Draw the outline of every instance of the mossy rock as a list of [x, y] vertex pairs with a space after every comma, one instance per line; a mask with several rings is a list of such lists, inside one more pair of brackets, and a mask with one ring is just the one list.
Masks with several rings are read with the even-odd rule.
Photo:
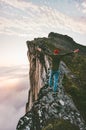
[[52, 124], [48, 124], [43, 130], [53, 130], [53, 125]]
[[74, 125], [75, 124], [72, 124], [68, 121], [66, 121], [62, 119], [61, 120], [57, 120], [51, 121], [50, 124], [49, 122], [45, 128], [42, 129], [44, 130], [79, 130], [79, 127]]

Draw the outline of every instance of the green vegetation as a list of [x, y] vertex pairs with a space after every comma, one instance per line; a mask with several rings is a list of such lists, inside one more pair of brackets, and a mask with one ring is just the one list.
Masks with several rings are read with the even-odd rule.
[[66, 91], [68, 94], [69, 95], [70, 95], [75, 103], [76, 106], [80, 112], [86, 122], [86, 72], [85, 74], [86, 68], [86, 57], [81, 55], [76, 55], [74, 56], [70, 58], [71, 57], [66, 57], [64, 60], [65, 62], [71, 70], [72, 72], [75, 76], [75, 78], [70, 80], [65, 76], [63, 82], [63, 86], [65, 87]]
[[68, 121], [67, 121], [60, 119], [59, 120], [53, 119], [55, 120], [48, 121], [46, 127], [41, 130], [79, 130], [79, 128], [73, 124], [72, 124]]
[[65, 89], [69, 96], [70, 95], [71, 96], [76, 106], [80, 112], [86, 122], [86, 87], [85, 89], [81, 88], [83, 87], [83, 85], [80, 89], [78, 84], [78, 87], [77, 84], [74, 82], [70, 80], [66, 77], [64, 77], [63, 84], [65, 88]]
[[68, 94], [69, 95], [71, 96], [76, 106], [80, 112], [86, 122], [86, 56], [84, 55], [74, 54], [76, 55], [66, 57], [65, 56], [64, 61], [70, 69], [72, 72], [74, 76], [75, 74], [75, 78], [70, 80], [65, 76], [63, 82], [63, 86], [65, 87], [66, 91]]

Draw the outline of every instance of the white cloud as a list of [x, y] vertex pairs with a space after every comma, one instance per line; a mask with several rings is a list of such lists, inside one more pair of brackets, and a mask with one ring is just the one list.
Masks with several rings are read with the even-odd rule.
[[77, 3], [76, 4], [77, 9], [83, 13], [84, 14], [86, 14], [86, 1], [81, 1], [83, 2]]
[[24, 78], [26, 79], [18, 80], [20, 81], [16, 84], [15, 85], [13, 84], [10, 86], [6, 84], [5, 84], [1, 87], [0, 88], [0, 129], [3, 130], [15, 130], [18, 122], [21, 116], [23, 116], [25, 113], [25, 106], [27, 101], [28, 95], [28, 91], [29, 87], [28, 89], [29, 84], [28, 83], [28, 79]]
[[[10, 99], [13, 98], [11, 96], [7, 98], [7, 102], [3, 101], [5, 103], [1, 104], [3, 103], [0, 103], [0, 129], [3, 130], [15, 130], [16, 127], [19, 119], [21, 119], [19, 118], [25, 114], [25, 103], [26, 99], [25, 96], [24, 95], [28, 94], [26, 93], [27, 89], [22, 95], [21, 92], [18, 91], [18, 93], [16, 93], [12, 96], [14, 96], [14, 99]], [[20, 105], [18, 108], [17, 105], [21, 103], [22, 101], [23, 105]], [[18, 95], [20, 95], [21, 101], [18, 96]], [[25, 98], [25, 100], [23, 99]]]
[[83, 13], [85, 13], [86, 15], [86, 1], [85, 1], [81, 4]]
[[11, 6], [22, 10], [25, 9], [30, 8], [36, 10], [34, 11], [38, 10], [37, 6], [33, 5], [31, 2], [27, 2], [20, 0], [1, 0], [1, 2], [3, 2]]
[[0, 87], [3, 81], [4, 84], [5, 81], [9, 81], [10, 79], [10, 82], [12, 78], [12, 80], [17, 79], [15, 80], [23, 78], [28, 78], [29, 66], [30, 65], [22, 65], [18, 66], [6, 67], [0, 67], [0, 84], [1, 82]]
[[[58, 30], [59, 28], [62, 29], [66, 29], [74, 31], [72, 32], [86, 33], [85, 24], [83, 21], [84, 20], [73, 19], [73, 18], [66, 15], [60, 12], [55, 9], [53, 9], [44, 5], [42, 6], [36, 5], [30, 2], [27, 2], [19, 0], [12, 1], [8, 0], [2, 0], [3, 2], [8, 4], [7, 6], [9, 11], [9, 7], [12, 6], [13, 9], [18, 11], [19, 9], [20, 11], [16, 16], [15, 15], [14, 11], [10, 12], [7, 16], [11, 16], [10, 15], [10, 13], [15, 16], [15, 18], [13, 20], [11, 17], [8, 19], [7, 17], [3, 17], [2, 15], [0, 22], [1, 20], [1, 24], [0, 29], [1, 29], [0, 33], [3, 33], [11, 35], [28, 36], [35, 37], [37, 35], [46, 34], [47, 31]], [[3, 15], [3, 11], [2, 9], [2, 13]], [[85, 6], [85, 4], [82, 5]], [[3, 5], [4, 7], [4, 4]]]

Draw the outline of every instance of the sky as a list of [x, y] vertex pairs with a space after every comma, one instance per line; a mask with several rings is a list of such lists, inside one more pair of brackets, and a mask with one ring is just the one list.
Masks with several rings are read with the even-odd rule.
[[26, 41], [29, 40], [33, 40], [34, 38], [41, 37], [47, 37], [50, 32], [60, 33], [61, 34], [68, 35], [73, 38], [76, 42], [82, 45], [86, 46], [86, 0], [0, 0], [0, 129], [3, 130], [15, 130], [18, 121], [20, 117], [24, 115], [25, 111], [25, 106], [28, 98], [29, 80], [29, 74], [28, 76], [29, 68], [29, 63], [27, 57], [27, 50]]

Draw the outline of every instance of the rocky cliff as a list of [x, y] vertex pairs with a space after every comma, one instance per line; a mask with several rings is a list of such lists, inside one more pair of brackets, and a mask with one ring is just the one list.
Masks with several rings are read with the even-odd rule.
[[[62, 130], [73, 130], [84, 130], [86, 129], [85, 122], [83, 118], [71, 96], [72, 95], [68, 95], [63, 85], [63, 79], [64, 75], [71, 81], [76, 83], [77, 80], [76, 75], [75, 76], [63, 61], [61, 61], [59, 69], [60, 69], [59, 81], [58, 86], [59, 84], [59, 89], [58, 94], [54, 96], [53, 94], [53, 90], [49, 90], [48, 87], [48, 83], [50, 64], [50, 60], [48, 56], [44, 54], [47, 52], [51, 53], [52, 49], [56, 48], [56, 47], [63, 51], [64, 52], [62, 53], [67, 52], [72, 49], [71, 48], [70, 45], [66, 50], [65, 48], [67, 47], [63, 47], [62, 43], [57, 45], [56, 42], [57, 36], [51, 33], [50, 34], [48, 38], [41, 38], [35, 39], [32, 41], [27, 41], [27, 45], [28, 49], [27, 55], [30, 63], [30, 69], [29, 73], [30, 79], [30, 88], [28, 96], [28, 101], [26, 105], [26, 114], [22, 117], [21, 117], [19, 121], [16, 129], [19, 130], [57, 130], [55, 129]], [[37, 49], [39, 47], [41, 47], [43, 51], [43, 52], [40, 53]], [[73, 43], [73, 40], [66, 36], [67, 41], [72, 40]], [[55, 121], [57, 125], [56, 127], [52, 124], [56, 124], [51, 122]], [[78, 49], [79, 47], [83, 50], [83, 48], [84, 47], [79, 46]], [[73, 50], [75, 45], [73, 46], [72, 44]], [[68, 87], [70, 87], [70, 84], [68, 84]], [[58, 126], [61, 124], [62, 127]], [[83, 54], [83, 51], [80, 52]], [[61, 38], [62, 41], [62, 37], [58, 37]], [[63, 37], [64, 43], [65, 41]], [[58, 43], [61, 41], [59, 40], [58, 39], [59, 42]], [[66, 123], [66, 128], [65, 126]], [[51, 43], [52, 41], [52, 45]]]
[[[27, 44], [28, 50], [27, 54], [30, 64], [30, 70], [29, 74], [30, 78], [30, 88], [29, 93], [28, 102], [26, 106], [26, 112], [31, 109], [32, 105], [33, 105], [34, 101], [36, 101], [38, 97], [38, 94], [40, 90], [44, 85], [44, 81], [46, 78], [46, 74], [49, 67], [48, 57], [42, 53], [40, 53], [37, 51], [37, 47], [40, 46], [42, 47], [42, 45], [44, 50], [46, 48], [45, 46], [39, 43], [40, 44], [36, 44], [33, 42], [29, 42], [28, 40]], [[47, 49], [46, 51], [48, 51]]]

